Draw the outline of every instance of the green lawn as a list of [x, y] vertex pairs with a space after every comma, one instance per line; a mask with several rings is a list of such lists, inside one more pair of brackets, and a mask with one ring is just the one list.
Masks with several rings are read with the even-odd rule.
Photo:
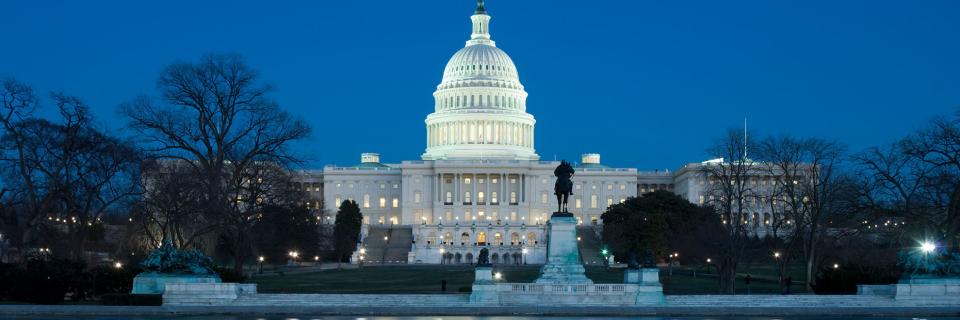
[[[258, 291], [266, 293], [441, 293], [441, 280], [447, 280], [447, 292], [455, 292], [469, 288], [473, 281], [474, 274], [472, 266], [434, 266], [366, 266], [362, 269], [334, 270], [297, 274], [263, 276], [254, 278], [248, 281], [258, 284]], [[713, 294], [718, 292], [718, 282], [716, 276], [704, 274], [702, 269], [695, 278], [690, 269], [675, 269], [673, 276], [668, 276], [667, 269], [662, 269], [660, 275], [666, 294]], [[753, 278], [751, 289], [752, 293], [780, 293], [775, 267], [758, 267], [744, 268], [742, 275], [749, 271]], [[494, 268], [494, 272], [500, 272], [508, 282], [533, 282], [539, 274], [539, 266], [505, 266]], [[587, 267], [587, 276], [596, 283], [623, 283], [623, 269], [606, 269], [602, 267]], [[737, 284], [739, 293], [747, 293], [740, 279]], [[802, 292], [802, 286], [796, 283], [792, 289], [797, 293]]]

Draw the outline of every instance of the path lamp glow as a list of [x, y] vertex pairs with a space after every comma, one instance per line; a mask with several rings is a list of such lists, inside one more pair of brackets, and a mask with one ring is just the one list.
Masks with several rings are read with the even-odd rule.
[[523, 248], [522, 251], [523, 264], [527, 264], [526, 260], [526, 256], [528, 252], [528, 250], [527, 248]]
[[122, 269], [122, 265], [123, 266], [121, 262], [115, 262], [114, 265], [115, 268], [118, 269]]
[[258, 259], [258, 273], [261, 274], [263, 273], [263, 264], [265, 260], [265, 257], [263, 256], [259, 256]]
[[502, 279], [502, 276], [501, 272], [496, 272], [494, 275], [494, 280], [499, 281]]
[[926, 241], [921, 244], [921, 249], [924, 254], [929, 254], [936, 250], [936, 246], [933, 242]]
[[293, 251], [289, 252], [289, 255], [292, 259], [294, 263], [297, 263], [297, 260], [299, 256], [299, 253], [296, 251]]
[[669, 269], [668, 276], [671, 276], [672, 278], [672, 268], [673, 270], [674, 259], [678, 258], [679, 256], [679, 254], [678, 253], [674, 253], [669, 255], [669, 263], [668, 265]]

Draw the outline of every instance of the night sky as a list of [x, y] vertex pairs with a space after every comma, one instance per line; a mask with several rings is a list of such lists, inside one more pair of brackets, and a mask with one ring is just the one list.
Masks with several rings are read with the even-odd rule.
[[[515, 61], [529, 96], [528, 111], [537, 118], [536, 149], [543, 159], [579, 160], [579, 153], [600, 152], [605, 164], [650, 170], [675, 169], [685, 163], [705, 160], [707, 146], [727, 129], [742, 126], [745, 117], [751, 130], [759, 135], [817, 136], [842, 141], [854, 151], [894, 141], [923, 126], [932, 116], [953, 114], [960, 105], [960, 1], [834, 1], [657, 1], [487, 0], [493, 38]], [[272, 97], [287, 110], [311, 123], [315, 134], [295, 148], [310, 160], [307, 167], [356, 164], [361, 152], [381, 152], [385, 163], [419, 159], [425, 147], [424, 117], [433, 110], [432, 94], [440, 80], [445, 63], [469, 38], [473, 0], [284, 1], [4, 1], [0, 2], [0, 77], [13, 76], [42, 92], [45, 116], [54, 114], [47, 93], [56, 89], [86, 99], [105, 128], [119, 135], [130, 135], [116, 109], [139, 94], [156, 95], [156, 77], [163, 67], [175, 61], [197, 61], [206, 53], [237, 53], [277, 88]]]

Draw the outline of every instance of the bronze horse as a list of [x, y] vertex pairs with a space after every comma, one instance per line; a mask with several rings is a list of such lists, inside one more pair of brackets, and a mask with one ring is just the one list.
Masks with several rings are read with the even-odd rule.
[[554, 173], [557, 178], [555, 185], [555, 195], [557, 196], [558, 204], [558, 211], [556, 212], [568, 213], [568, 207], [567, 205], [569, 196], [573, 194], [573, 183], [571, 179], [575, 172], [571, 164], [565, 161], [561, 161], [561, 164], [555, 169]]

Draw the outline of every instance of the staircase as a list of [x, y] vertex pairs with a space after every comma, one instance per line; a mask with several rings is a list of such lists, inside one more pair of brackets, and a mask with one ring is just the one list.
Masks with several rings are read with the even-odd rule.
[[406, 264], [408, 255], [410, 251], [413, 237], [411, 226], [370, 226], [368, 233], [363, 242], [366, 252], [364, 263], [371, 264]]
[[576, 229], [577, 236], [580, 240], [578, 243], [579, 253], [582, 261], [585, 266], [601, 266], [605, 264], [600, 254], [602, 243], [599, 235], [600, 227], [598, 226], [578, 226]]

